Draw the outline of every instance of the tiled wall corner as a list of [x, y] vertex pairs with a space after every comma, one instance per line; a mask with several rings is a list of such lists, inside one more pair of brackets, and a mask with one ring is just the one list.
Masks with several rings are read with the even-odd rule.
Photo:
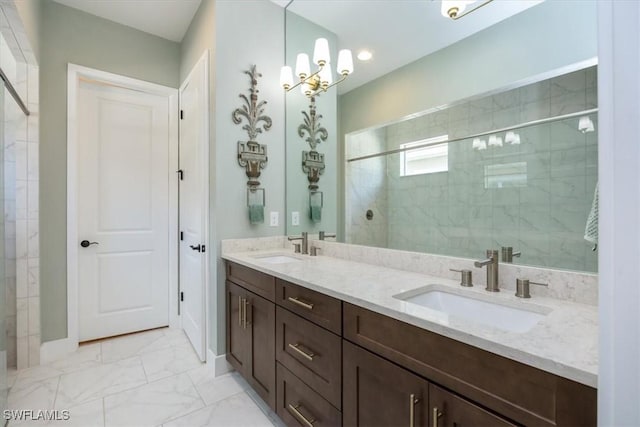
[[10, 79], [17, 92], [30, 110], [30, 116], [23, 114], [9, 96], [5, 97], [5, 111], [11, 111], [15, 116], [5, 124], [5, 213], [7, 223], [5, 248], [7, 255], [5, 274], [7, 281], [7, 300], [8, 362], [11, 367], [24, 368], [40, 364], [40, 296], [39, 257], [40, 253], [39, 236], [39, 69], [15, 3], [4, 1], [0, 5], [0, 30], [1, 34], [0, 52], [5, 52], [1, 66], [12, 73]]

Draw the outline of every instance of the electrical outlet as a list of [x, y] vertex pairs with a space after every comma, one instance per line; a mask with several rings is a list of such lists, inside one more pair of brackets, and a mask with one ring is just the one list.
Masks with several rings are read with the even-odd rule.
[[279, 214], [276, 210], [276, 212], [271, 211], [273, 212], [270, 212], [270, 225], [271, 227], [275, 227], [279, 225]]
[[294, 211], [291, 215], [292, 226], [299, 226], [300, 224], [300, 216], [298, 211]]

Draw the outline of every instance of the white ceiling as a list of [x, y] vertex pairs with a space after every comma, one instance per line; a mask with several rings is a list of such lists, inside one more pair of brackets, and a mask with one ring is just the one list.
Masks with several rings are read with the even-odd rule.
[[181, 42], [202, 0], [53, 0], [59, 3], [127, 26], [176, 42]]
[[[338, 86], [340, 93], [344, 93], [400, 67], [463, 39], [542, 2], [541, 0], [496, 0], [476, 11], [456, 21], [445, 18], [440, 13], [441, 1], [425, 0], [345, 0], [337, 1], [315, 0], [294, 0], [287, 9], [329, 30], [337, 35], [339, 48], [350, 48], [354, 54], [354, 73], [345, 81]], [[365, 63], [355, 60], [356, 52], [365, 47], [373, 52], [373, 59]], [[311, 54], [314, 46], [310, 46], [307, 53]], [[282, 1], [271, 0], [282, 5]]]

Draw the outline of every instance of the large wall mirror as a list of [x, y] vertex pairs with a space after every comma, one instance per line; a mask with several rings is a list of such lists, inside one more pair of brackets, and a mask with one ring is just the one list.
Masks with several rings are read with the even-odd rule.
[[368, 61], [355, 60], [353, 75], [317, 99], [317, 111], [331, 127], [325, 153], [326, 167], [320, 183], [326, 182], [322, 221], [291, 226], [291, 213], [310, 203], [300, 195], [308, 187], [300, 169], [302, 145], [297, 132], [305, 101], [299, 92], [287, 94], [287, 195], [288, 233], [338, 230], [339, 240], [350, 243], [470, 258], [481, 258], [486, 248], [505, 249], [503, 260], [519, 264], [592, 272], [597, 270], [597, 246], [588, 234], [588, 221], [598, 222], [592, 214], [597, 185], [597, 83], [596, 8], [593, 1], [495, 1], [459, 20], [449, 20], [440, 13], [441, 1], [326, 2], [295, 0], [287, 6], [287, 62], [294, 63], [302, 39], [310, 52], [316, 37], [328, 37], [335, 49], [350, 48], [355, 54], [368, 48], [374, 56]]

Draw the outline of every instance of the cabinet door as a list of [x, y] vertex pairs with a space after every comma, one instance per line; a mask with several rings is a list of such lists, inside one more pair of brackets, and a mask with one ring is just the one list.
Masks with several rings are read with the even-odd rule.
[[381, 426], [406, 426], [410, 427], [427, 426], [428, 420], [428, 382], [404, 369], [363, 349], [343, 340], [343, 425], [368, 427]]
[[430, 384], [429, 388], [430, 416], [431, 420], [430, 427], [503, 427], [516, 425], [479, 407], [464, 399], [437, 386]]
[[227, 350], [226, 359], [236, 370], [244, 376], [247, 376], [250, 351], [250, 334], [245, 321], [245, 310], [248, 292], [242, 288], [228, 281], [226, 283], [226, 336]]
[[249, 334], [250, 354], [248, 368], [245, 377], [260, 396], [275, 412], [276, 406], [276, 395], [275, 391], [276, 383], [275, 356], [275, 304], [250, 292], [247, 292], [246, 309], [246, 316]]

